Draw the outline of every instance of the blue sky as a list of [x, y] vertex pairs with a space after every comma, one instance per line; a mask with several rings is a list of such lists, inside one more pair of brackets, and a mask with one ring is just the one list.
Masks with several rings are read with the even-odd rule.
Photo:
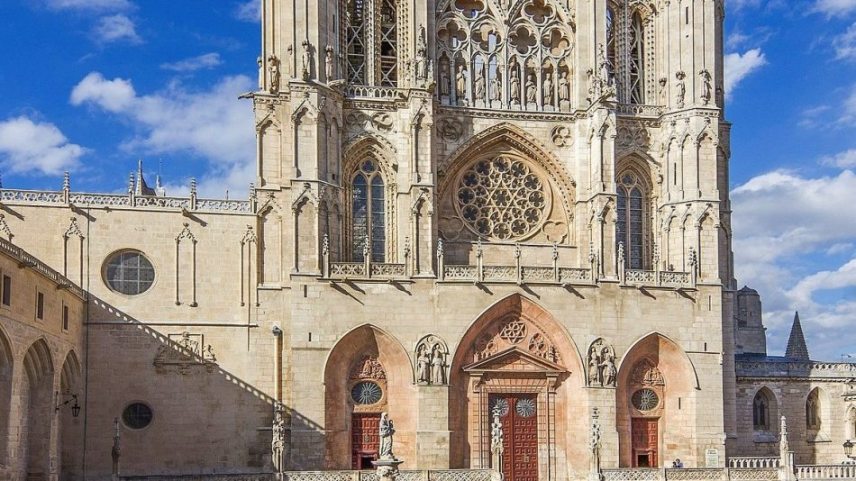
[[[244, 196], [253, 175], [254, 154], [251, 105], [237, 96], [254, 88], [259, 39], [256, 0], [1, 0], [0, 11], [0, 163], [3, 185], [10, 188], [59, 189], [63, 170], [71, 170], [73, 190], [123, 191], [138, 159], [143, 159], [149, 172], [161, 171], [169, 194], [186, 195], [190, 176], [198, 177], [202, 194], [220, 197], [229, 189], [232, 197]], [[755, 287], [762, 293], [771, 354], [783, 351], [794, 310], [799, 309], [813, 358], [839, 360], [842, 354], [856, 354], [856, 113], [856, 0], [727, 0], [727, 118], [733, 123], [731, 173], [737, 282]]]

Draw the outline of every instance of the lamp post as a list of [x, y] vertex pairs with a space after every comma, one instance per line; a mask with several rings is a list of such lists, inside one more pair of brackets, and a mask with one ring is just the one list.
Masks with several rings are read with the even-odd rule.
[[852, 460], [856, 457], [853, 456], [853, 450], [854, 444], [851, 440], [847, 439], [843, 444], [844, 453], [846, 457], [850, 460]]

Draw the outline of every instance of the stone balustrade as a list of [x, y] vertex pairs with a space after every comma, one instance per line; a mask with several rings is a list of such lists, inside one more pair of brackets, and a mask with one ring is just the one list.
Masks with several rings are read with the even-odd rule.
[[38, 259], [6, 239], [0, 238], [0, 251], [17, 260], [20, 267], [28, 267], [36, 271], [56, 284], [58, 288], [62, 288], [68, 290], [81, 299], [86, 300], [87, 296], [85, 291], [58, 272], [53, 269]]
[[856, 479], [856, 464], [840, 464], [836, 465], [800, 465], [796, 466], [796, 476], [799, 481], [806, 480], [818, 480], [822, 481], [833, 480], [852, 480]]
[[138, 196], [131, 194], [111, 194], [71, 192], [67, 190], [51, 191], [0, 189], [0, 202], [19, 205], [33, 204], [38, 205], [71, 205], [79, 207], [106, 208], [125, 208], [183, 210], [205, 212], [226, 212], [252, 214], [254, 210], [253, 200], [208, 199], [199, 199], [193, 194], [189, 197]]
[[729, 467], [734, 468], [778, 468], [780, 465], [780, 457], [730, 457], [728, 461]]
[[358, 85], [348, 85], [345, 91], [346, 97], [350, 98], [359, 99], [384, 100], [397, 100], [405, 98], [404, 91], [393, 87], [364, 86]]
[[278, 475], [271, 473], [251, 473], [249, 474], [198, 474], [176, 475], [157, 475], [135, 476], [119, 476], [118, 481], [276, 481], [279, 479]]
[[674, 468], [670, 469], [606, 469], [602, 471], [603, 481], [738, 481], [778, 481], [780, 471], [776, 468]]

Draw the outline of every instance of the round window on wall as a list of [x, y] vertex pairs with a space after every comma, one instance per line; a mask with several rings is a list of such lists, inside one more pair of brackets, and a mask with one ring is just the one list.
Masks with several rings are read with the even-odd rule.
[[111, 255], [106, 262], [104, 272], [104, 279], [109, 288], [116, 292], [127, 295], [137, 295], [145, 292], [150, 289], [154, 281], [155, 272], [152, 264], [143, 254], [137, 251], [123, 251]]
[[153, 413], [150, 407], [146, 404], [137, 402], [129, 405], [125, 408], [122, 414], [122, 418], [123, 422], [128, 428], [137, 430], [147, 427], [152, 421], [153, 417]]
[[363, 381], [353, 386], [351, 392], [351, 396], [354, 403], [358, 405], [372, 405], [378, 403], [382, 398], [383, 393], [381, 387], [376, 383], [369, 381]]
[[646, 388], [637, 391], [633, 394], [632, 399], [633, 406], [640, 411], [650, 411], [659, 406], [659, 398], [656, 392], [651, 389]]

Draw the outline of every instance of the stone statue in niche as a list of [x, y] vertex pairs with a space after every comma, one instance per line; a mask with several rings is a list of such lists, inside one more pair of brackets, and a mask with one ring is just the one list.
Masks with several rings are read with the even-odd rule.
[[312, 65], [311, 52], [312, 45], [307, 39], [302, 42], [303, 49], [302, 58], [302, 77], [305, 82], [311, 79], [311, 69]]
[[264, 64], [263, 59], [260, 55], [258, 58], [257, 56], [258, 74], [258, 89], [263, 91], [264, 87]]
[[613, 348], [605, 343], [602, 339], [597, 339], [591, 346], [589, 350], [588, 361], [588, 377], [590, 386], [615, 387], [617, 380], [617, 372], [615, 364], [615, 356]]
[[501, 102], [501, 93], [502, 86], [501, 82], [498, 71], [495, 76], [490, 81], [490, 100], [493, 102]]
[[713, 90], [711, 82], [712, 78], [710, 72], [705, 69], [699, 72], [702, 82], [702, 89], [701, 98], [704, 104], [704, 105], [708, 105], [712, 98]]
[[294, 51], [293, 46], [289, 45], [286, 50], [285, 67], [285, 72], [286, 78], [293, 78], [292, 69], [292, 59]]
[[525, 87], [526, 87], [526, 98], [527, 104], [536, 104], [537, 90], [534, 74], [530, 74], [528, 77]]
[[686, 88], [685, 80], [686, 74], [682, 71], [678, 71], [676, 74], [676, 83], [675, 100], [677, 108], [683, 108], [685, 104]]
[[483, 72], [483, 69], [479, 68], [476, 72], [475, 85], [475, 98], [478, 100], [484, 100], [486, 93], [486, 83]]
[[466, 71], [463, 65], [459, 65], [457, 70], [456, 79], [456, 94], [458, 102], [463, 102], [466, 96]]
[[434, 335], [428, 335], [423, 338], [417, 343], [416, 352], [416, 382], [423, 385], [443, 385], [447, 384], [447, 359], [449, 351], [445, 343], [438, 337]]
[[665, 77], [661, 77], [659, 80], [659, 101], [661, 105], [666, 105], [667, 101], [667, 89], [668, 79]]
[[393, 421], [389, 418], [388, 413], [384, 412], [381, 416], [379, 427], [380, 446], [379, 449], [379, 458], [383, 460], [394, 460], [396, 459], [393, 452], [393, 438], [395, 431]]
[[413, 75], [418, 84], [422, 85], [429, 77], [428, 73], [430, 60], [428, 58], [426, 32], [424, 25], [420, 27], [420, 31], [417, 43], [416, 54], [413, 60]]
[[440, 70], [440, 94], [447, 97], [450, 95], [451, 87], [450, 89], [451, 81], [448, 65], [444, 63]]
[[516, 64], [513, 64], [510, 68], [511, 73], [510, 86], [510, 98], [513, 103], [519, 103], [520, 99], [520, 82], [518, 69], [516, 68]]
[[272, 55], [268, 59], [268, 67], [270, 78], [270, 93], [278, 93], [280, 86], [280, 68], [279, 61], [276, 56]]
[[547, 72], [544, 78], [543, 83], [543, 92], [544, 102], [543, 102], [545, 106], [553, 106], [553, 98], [554, 94], [553, 89], [553, 72]]
[[325, 77], [327, 82], [329, 83], [335, 80], [334, 75], [334, 54], [333, 47], [328, 45], [325, 49]]
[[559, 101], [570, 101], [570, 83], [567, 72], [562, 72], [561, 76], [558, 82], [559, 92]]

